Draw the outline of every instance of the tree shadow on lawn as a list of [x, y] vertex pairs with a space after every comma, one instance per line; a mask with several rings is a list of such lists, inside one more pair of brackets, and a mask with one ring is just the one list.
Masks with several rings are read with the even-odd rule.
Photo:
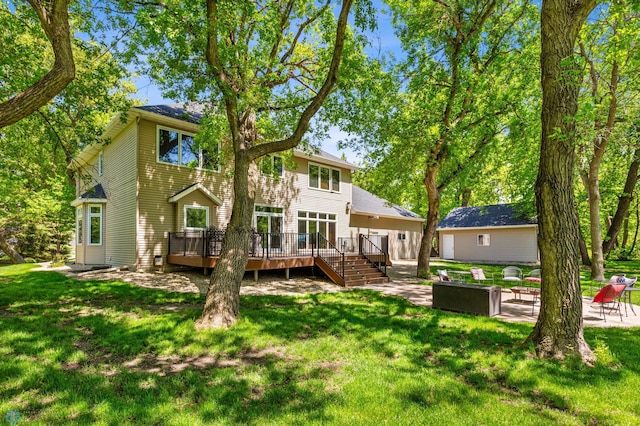
[[[203, 298], [196, 295], [168, 293], [116, 282], [79, 282], [48, 271], [16, 276], [10, 284], [0, 287], [0, 377], [4, 377], [0, 407], [20, 410], [24, 418], [50, 423], [70, 421], [118, 423], [122, 422], [151, 423], [174, 421], [250, 423], [278, 420], [283, 413], [293, 419], [334, 422], [326, 407], [347, 405], [342, 382], [361, 363], [374, 359], [388, 384], [400, 379], [409, 383], [401, 388], [388, 387], [390, 393], [408, 407], [433, 407], [442, 404], [456, 404], [461, 411], [483, 403], [476, 391], [529, 401], [531, 415], [545, 417], [536, 407], [564, 410], [571, 406], [569, 398], [540, 387], [539, 375], [554, 375], [568, 388], [595, 382], [611, 382], [620, 379], [620, 369], [568, 367], [563, 363], [537, 361], [522, 343], [531, 330], [531, 324], [506, 323], [493, 319], [447, 313], [411, 305], [403, 299], [360, 290], [346, 293], [310, 295], [305, 297], [247, 296], [241, 298], [242, 321], [229, 331], [194, 332], [193, 321], [199, 314]], [[622, 350], [617, 337], [608, 341], [610, 351], [623, 353], [622, 363], [636, 369], [638, 358]], [[630, 333], [616, 335], [636, 345], [639, 338]], [[589, 330], [594, 339], [612, 335], [600, 330]], [[169, 312], [157, 308], [167, 304], [180, 308]], [[599, 414], [582, 413], [580, 418], [588, 421]], [[367, 377], [354, 378], [367, 383]], [[424, 377], [424, 384], [413, 377]]]

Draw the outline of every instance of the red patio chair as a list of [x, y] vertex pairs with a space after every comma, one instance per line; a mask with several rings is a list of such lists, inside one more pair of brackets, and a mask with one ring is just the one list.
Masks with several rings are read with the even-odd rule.
[[606, 316], [604, 310], [606, 304], [610, 305], [610, 309], [609, 314], [614, 309], [618, 309], [620, 316], [622, 322], [622, 316], [620, 306], [620, 298], [622, 294], [626, 288], [626, 284], [608, 284], [599, 291], [594, 298], [592, 303], [599, 303], [600, 305], [601, 313], [606, 323]]

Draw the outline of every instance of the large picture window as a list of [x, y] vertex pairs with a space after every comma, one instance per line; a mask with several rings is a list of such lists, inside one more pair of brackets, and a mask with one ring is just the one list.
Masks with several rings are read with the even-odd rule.
[[170, 129], [158, 126], [157, 145], [157, 160], [158, 162], [182, 166], [219, 171], [219, 165], [218, 154], [220, 150], [219, 145], [216, 145], [213, 150], [204, 150], [197, 147], [193, 135]]
[[83, 245], [83, 207], [81, 206], [76, 208], [76, 234], [77, 244], [81, 245], [82, 243]]
[[102, 245], [102, 222], [103, 218], [102, 213], [102, 205], [89, 205], [89, 245]]
[[318, 165], [317, 164], [309, 163], [308, 169], [309, 183], [309, 187], [317, 189], [335, 192], [340, 192], [340, 170]]
[[209, 208], [205, 206], [184, 205], [184, 228], [188, 230], [198, 230], [207, 229], [209, 222]]
[[[298, 234], [313, 234], [320, 233], [329, 241], [335, 245], [336, 239], [336, 231], [337, 221], [336, 214], [304, 211], [298, 211]], [[315, 236], [311, 235], [310, 237], [310, 241], [314, 241]]]

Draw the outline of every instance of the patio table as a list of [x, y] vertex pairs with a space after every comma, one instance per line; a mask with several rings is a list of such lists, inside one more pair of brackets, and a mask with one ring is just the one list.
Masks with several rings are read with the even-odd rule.
[[633, 313], [635, 315], [636, 315], [632, 302], [632, 293], [635, 291], [640, 291], [640, 288], [631, 287], [626, 289], [625, 290], [623, 294], [623, 302], [625, 305], [625, 316], [628, 316], [627, 309], [627, 305], [629, 305], [629, 307]]
[[535, 287], [515, 286], [510, 289], [515, 296], [516, 294], [516, 299], [522, 300], [521, 296], [524, 294], [526, 295], [530, 295], [533, 297], [532, 306], [532, 311], [531, 315], [533, 315], [536, 301], [539, 299], [541, 289]]

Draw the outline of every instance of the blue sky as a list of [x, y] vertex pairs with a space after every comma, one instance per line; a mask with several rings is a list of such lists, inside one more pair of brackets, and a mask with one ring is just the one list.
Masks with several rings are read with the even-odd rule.
[[[400, 50], [400, 42], [394, 34], [391, 24], [391, 17], [387, 14], [381, 12], [381, 9], [385, 7], [379, 0], [374, 0], [374, 4], [380, 12], [377, 15], [378, 28], [374, 33], [369, 36], [372, 44], [368, 52], [372, 55], [377, 55], [379, 51], [383, 53], [391, 51], [396, 52]], [[135, 81], [138, 91], [135, 97], [144, 100], [146, 104], [151, 105], [176, 103], [176, 100], [163, 97], [160, 90], [150, 79], [148, 75], [142, 75]], [[322, 145], [322, 149], [334, 155], [339, 156], [343, 153], [347, 156], [347, 160], [358, 165], [359, 160], [358, 156], [351, 150], [338, 150], [337, 142], [347, 135], [338, 128], [333, 128], [330, 133], [330, 137]]]

